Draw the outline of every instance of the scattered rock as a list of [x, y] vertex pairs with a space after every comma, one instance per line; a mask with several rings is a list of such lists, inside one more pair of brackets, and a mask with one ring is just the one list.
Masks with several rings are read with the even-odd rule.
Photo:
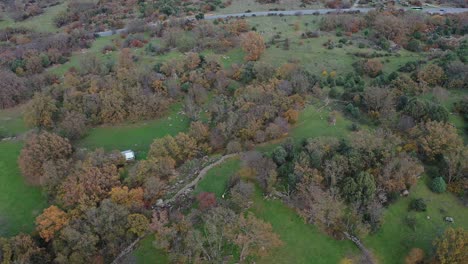
[[445, 221], [450, 223], [454, 223], [454, 219], [451, 217], [445, 217], [444, 219]]
[[156, 203], [156, 206], [159, 207], [163, 207], [164, 206], [164, 202], [163, 199], [158, 199]]

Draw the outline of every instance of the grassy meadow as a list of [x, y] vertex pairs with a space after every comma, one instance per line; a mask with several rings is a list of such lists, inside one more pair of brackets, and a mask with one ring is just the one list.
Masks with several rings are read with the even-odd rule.
[[34, 230], [34, 221], [36, 216], [41, 213], [47, 204], [45, 198], [42, 194], [40, 188], [30, 186], [24, 182], [17, 164], [17, 160], [23, 143], [16, 141], [4, 141], [0, 143], [0, 232], [0, 236], [10, 236], [15, 235], [21, 232], [27, 233]]
[[[394, 264], [403, 263], [405, 257], [413, 247], [417, 247], [423, 249], [427, 254], [431, 252], [432, 248], [432, 241], [445, 230], [449, 226], [468, 229], [468, 211], [454, 195], [450, 193], [435, 194], [427, 188], [426, 178], [421, 178], [417, 185], [412, 188], [408, 197], [399, 199], [396, 203], [391, 205], [384, 213], [384, 223], [380, 230], [375, 234], [371, 235], [364, 239], [364, 243], [372, 250], [382, 264]], [[416, 198], [423, 198], [427, 205], [427, 212], [408, 212], [410, 200]], [[416, 220], [416, 224], [414, 230], [407, 225], [405, 220], [408, 216]], [[444, 219], [445, 216], [454, 217], [455, 223], [447, 223]]]
[[131, 149], [137, 152], [137, 158], [144, 158], [150, 146], [154, 139], [163, 137], [167, 135], [175, 135], [188, 129], [190, 122], [186, 116], [179, 113], [182, 109], [180, 104], [176, 104], [171, 107], [167, 116], [155, 120], [141, 121], [135, 123], [131, 123], [115, 125], [104, 125], [90, 129], [89, 134], [78, 143], [79, 147], [84, 147], [89, 149], [102, 148], [106, 150], [120, 150]]
[[23, 21], [16, 22], [5, 13], [4, 16], [4, 20], [0, 22], [0, 28], [11, 27], [24, 27], [40, 32], [59, 32], [61, 29], [57, 28], [54, 22], [54, 18], [61, 12], [66, 10], [67, 5], [67, 1], [64, 1], [63, 3], [53, 6], [44, 9], [44, 13], [40, 15], [29, 18]]

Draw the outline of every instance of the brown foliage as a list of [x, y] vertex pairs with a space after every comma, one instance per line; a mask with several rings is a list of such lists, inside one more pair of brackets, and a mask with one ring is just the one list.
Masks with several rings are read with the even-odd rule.
[[452, 125], [448, 123], [444, 123], [435, 121], [430, 121], [422, 124], [412, 129], [410, 133], [416, 140], [418, 144], [421, 151], [430, 159], [434, 159], [438, 155], [443, 155], [455, 151], [458, 147], [463, 145], [462, 140], [458, 134], [456, 128]]
[[422, 262], [424, 259], [424, 252], [422, 249], [418, 248], [412, 248], [408, 255], [405, 258], [405, 264], [415, 264], [422, 263]]
[[40, 236], [47, 242], [54, 238], [55, 234], [68, 224], [69, 219], [66, 213], [59, 208], [53, 205], [43, 211], [43, 213], [36, 218], [36, 223], [37, 227], [36, 228], [38, 231]]
[[214, 193], [206, 192], [201, 192], [201, 193], [197, 195], [197, 200], [199, 204], [199, 208], [202, 210], [206, 210], [216, 206], [217, 202], [216, 201], [216, 197]]
[[43, 132], [40, 134], [34, 134], [27, 139], [26, 143], [21, 152], [18, 162], [22, 173], [31, 184], [44, 184], [43, 174], [44, 176], [44, 164], [49, 161], [56, 161], [69, 158], [72, 152], [72, 148], [68, 140], [49, 132]]
[[54, 116], [58, 109], [56, 105], [56, 101], [52, 97], [45, 95], [41, 93], [36, 93], [33, 98], [28, 104], [25, 110], [24, 117], [25, 122], [28, 126], [33, 127], [48, 128], [52, 128], [54, 124]]
[[18, 77], [13, 73], [9, 71], [5, 70], [0, 70], [0, 109], [4, 109], [7, 108], [12, 107], [22, 102], [26, 97], [26, 87], [22, 79]]
[[130, 189], [126, 186], [121, 187], [119, 186], [117, 187], [113, 187], [110, 192], [109, 194], [112, 201], [117, 204], [122, 205], [130, 209], [138, 209], [143, 207], [143, 189], [141, 188]]
[[250, 32], [243, 34], [241, 40], [241, 45], [243, 50], [247, 53], [245, 57], [246, 62], [247, 61], [255, 61], [259, 59], [261, 55], [265, 50], [266, 48], [263, 37], [259, 34], [255, 32], [251, 31]]
[[275, 248], [279, 247], [283, 244], [278, 235], [274, 233], [271, 224], [257, 218], [250, 212], [246, 217], [242, 213], [239, 218], [238, 224], [233, 233], [231, 230], [230, 235], [234, 243], [240, 248], [240, 260], [244, 261], [247, 256], [263, 256], [268, 255], [269, 251]]
[[382, 63], [378, 60], [374, 59], [370, 60], [367, 60], [367, 61], [363, 63], [362, 68], [365, 74], [366, 74], [371, 77], [376, 77], [381, 72], [383, 67]]
[[468, 258], [468, 232], [462, 228], [454, 229], [450, 227], [444, 232], [443, 236], [435, 240], [434, 244], [436, 251], [435, 257], [441, 264], [458, 263], [465, 263]]
[[425, 68], [418, 72], [418, 76], [419, 80], [424, 82], [431, 86], [442, 84], [445, 73], [444, 75], [444, 70], [440, 67], [434, 64], [430, 64], [425, 67]]

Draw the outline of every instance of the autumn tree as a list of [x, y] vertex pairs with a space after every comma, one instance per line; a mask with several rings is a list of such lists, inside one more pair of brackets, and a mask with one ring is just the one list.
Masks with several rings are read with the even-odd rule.
[[299, 208], [301, 216], [309, 223], [312, 223], [318, 226], [323, 230], [329, 232], [334, 232], [340, 228], [344, 210], [344, 205], [336, 195], [333, 195], [329, 192], [323, 190], [318, 184], [314, 182], [312, 178], [304, 177], [297, 186], [296, 203]]
[[216, 197], [214, 193], [206, 192], [201, 192], [201, 193], [197, 195], [197, 200], [199, 204], [199, 208], [202, 210], [206, 210], [216, 206], [217, 202], [216, 201]]
[[432, 86], [440, 84], [443, 82], [444, 74], [444, 70], [440, 67], [434, 64], [429, 64], [424, 68], [420, 71], [418, 73], [418, 79], [426, 83], [430, 86]]
[[140, 187], [128, 190], [130, 189], [126, 186], [122, 186], [124, 187], [117, 186], [112, 188], [109, 194], [110, 194], [110, 198], [113, 202], [117, 204], [122, 205], [129, 209], [138, 209], [143, 207], [143, 196], [144, 192], [142, 188]]
[[151, 144], [149, 152], [147, 156], [151, 158], [166, 157], [171, 157], [179, 164], [184, 161], [191, 159], [201, 154], [208, 152], [207, 146], [202, 145], [198, 144], [196, 139], [184, 133], [179, 133], [174, 137], [169, 135], [163, 138], [157, 139]]
[[421, 263], [424, 259], [424, 252], [422, 249], [418, 248], [412, 248], [411, 250], [405, 258], [405, 264], [416, 264]]
[[377, 177], [378, 183], [382, 185], [385, 190], [390, 193], [393, 192], [397, 192], [405, 190], [409, 186], [413, 186], [416, 182], [418, 177], [424, 172], [424, 168], [418, 160], [406, 154], [402, 153], [397, 156], [390, 158], [384, 162], [380, 175]]
[[229, 235], [234, 243], [240, 248], [240, 260], [244, 262], [247, 256], [265, 256], [273, 249], [279, 247], [283, 244], [278, 235], [274, 233], [271, 224], [255, 217], [252, 213], [248, 213], [246, 217], [243, 213], [240, 215], [237, 226], [234, 227], [234, 230], [230, 230]]
[[382, 63], [378, 60], [372, 59], [373, 60], [368, 60], [364, 62], [363, 61], [362, 68], [363, 72], [369, 76], [371, 77], [375, 77], [381, 73], [383, 67]]
[[464, 146], [459, 146], [458, 148], [444, 155], [444, 159], [446, 166], [446, 175], [447, 183], [450, 184], [455, 181], [465, 178], [467, 178], [466, 173], [468, 170], [468, 147]]
[[434, 244], [436, 252], [435, 256], [438, 261], [442, 264], [457, 263], [465, 263], [468, 258], [468, 232], [462, 228], [455, 229], [450, 227], [447, 228], [442, 236], [434, 241], [433, 245]]
[[437, 156], [446, 154], [456, 150], [458, 147], [463, 145], [462, 139], [459, 136], [455, 127], [449, 123], [445, 123], [433, 121], [429, 121], [425, 123], [421, 123], [418, 127], [413, 128], [411, 132], [412, 136], [416, 139], [421, 151], [424, 155], [430, 159], [433, 159]]
[[129, 229], [129, 232], [141, 237], [146, 234], [147, 229], [148, 231], [149, 225], [149, 220], [144, 215], [140, 214], [129, 214], [127, 218], [128, 225]]
[[404, 23], [401, 19], [390, 14], [386, 15], [380, 15], [376, 16], [373, 22], [374, 29], [375, 29], [378, 35], [388, 40], [391, 40], [397, 43], [402, 43], [403, 39], [404, 40], [407, 29]]
[[25, 110], [24, 115], [24, 119], [26, 124], [31, 127], [48, 128], [52, 128], [54, 124], [55, 115], [58, 109], [56, 105], [56, 101], [51, 97], [47, 95], [40, 93], [36, 93], [32, 99], [28, 104]]
[[263, 52], [265, 51], [266, 47], [262, 36], [258, 33], [251, 31], [250, 32], [243, 34], [241, 40], [241, 45], [243, 50], [247, 53], [245, 57], [246, 62], [247, 61], [254, 61], [258, 60]]
[[47, 242], [54, 238], [57, 232], [61, 230], [65, 226], [68, 224], [69, 218], [66, 213], [56, 206], [52, 205], [44, 210], [43, 213], [36, 218], [36, 223], [37, 227], [36, 228], [38, 231], [40, 236]]
[[66, 112], [61, 120], [58, 125], [59, 130], [63, 135], [71, 140], [75, 140], [81, 138], [87, 131], [87, 126], [86, 122], [87, 122], [85, 115], [81, 113], [74, 111]]
[[72, 152], [72, 147], [67, 139], [61, 137], [52, 133], [46, 132], [41, 132], [43, 133], [31, 135], [27, 140], [25, 145], [21, 151], [18, 161], [22, 174], [26, 177], [27, 181], [33, 184], [45, 184], [43, 177], [44, 173], [44, 164], [49, 161], [54, 161], [65, 160], [69, 158]]
[[0, 80], [2, 80], [0, 83], [0, 109], [3, 109], [15, 106], [21, 102], [27, 97], [27, 93], [25, 84], [23, 80], [15, 74], [10, 71], [4, 70], [0, 70]]
[[59, 188], [58, 199], [65, 207], [72, 207], [78, 205], [88, 208], [95, 205], [103, 199], [109, 196], [109, 194], [113, 187], [119, 186], [120, 182], [117, 167], [120, 160], [113, 160], [112, 158], [101, 153], [101, 149], [94, 152], [95, 153], [90, 153], [84, 160], [77, 163], [74, 170], [61, 184]]

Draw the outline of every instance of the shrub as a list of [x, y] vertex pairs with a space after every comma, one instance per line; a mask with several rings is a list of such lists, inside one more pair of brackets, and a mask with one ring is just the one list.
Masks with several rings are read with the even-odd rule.
[[442, 193], [446, 191], [446, 187], [447, 187], [445, 182], [443, 178], [441, 177], [437, 177], [433, 179], [430, 188], [431, 186], [431, 190], [437, 193]]
[[287, 153], [285, 149], [281, 146], [279, 146], [275, 148], [272, 154], [272, 157], [274, 161], [277, 165], [281, 165], [285, 163], [286, 161]]
[[424, 199], [420, 198], [416, 198], [418, 199], [412, 199], [409, 205], [410, 210], [412, 210], [422, 212], [426, 211], [427, 207], [426, 203], [425, 203]]

